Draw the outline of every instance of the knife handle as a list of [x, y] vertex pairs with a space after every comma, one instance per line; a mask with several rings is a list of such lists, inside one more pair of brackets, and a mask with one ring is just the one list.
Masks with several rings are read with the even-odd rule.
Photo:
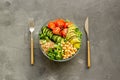
[[87, 56], [88, 61], [87, 62], [88, 68], [92, 67], [91, 66], [91, 58], [90, 45], [90, 41], [88, 39], [87, 44], [87, 48], [88, 46], [87, 50], [87, 54], [88, 58]]
[[34, 49], [33, 51], [34, 46], [33, 43], [34, 45], [33, 41], [33, 37], [31, 32], [31, 65], [35, 64], [34, 63]]

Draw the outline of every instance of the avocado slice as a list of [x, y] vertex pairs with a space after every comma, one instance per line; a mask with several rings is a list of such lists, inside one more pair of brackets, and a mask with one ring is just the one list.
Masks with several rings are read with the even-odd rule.
[[68, 36], [77, 35], [73, 32], [71, 32], [66, 35]]
[[77, 38], [77, 36], [76, 35], [72, 35], [74, 36], [70, 36], [72, 37], [67, 40], [70, 41], [75, 38]]
[[70, 33], [75, 33], [75, 30], [68, 30], [67, 34]]
[[74, 26], [72, 26], [67, 29], [69, 30], [73, 30], [77, 28]]
[[76, 28], [77, 26], [75, 24], [71, 24], [70, 26], [69, 24], [69, 28], [74, 27]]
[[80, 42], [81, 41], [77, 38], [74, 38], [70, 40], [70, 43], [73, 44]]
[[76, 34], [75, 33], [71, 33], [67, 35], [66, 38], [68, 41], [72, 36], [76, 36]]
[[78, 49], [80, 48], [80, 42], [76, 43], [75, 42], [74, 47]]

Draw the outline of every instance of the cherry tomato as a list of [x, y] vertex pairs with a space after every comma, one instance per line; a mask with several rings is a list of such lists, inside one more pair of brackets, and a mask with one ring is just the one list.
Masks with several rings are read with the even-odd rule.
[[62, 30], [58, 27], [55, 27], [52, 32], [54, 33], [52, 34], [58, 34], [59, 35], [60, 34], [60, 30]]
[[71, 22], [67, 22], [64, 24], [64, 28], [66, 28], [71, 24], [73, 23]]
[[60, 34], [62, 37], [66, 37], [67, 31], [69, 29], [65, 28], [60, 32]]
[[48, 28], [52, 29], [52, 30], [56, 27], [54, 22], [49, 22], [48, 24]]
[[63, 27], [65, 23], [66, 22], [62, 19], [57, 19], [55, 22], [56, 26], [62, 28], [63, 28]]

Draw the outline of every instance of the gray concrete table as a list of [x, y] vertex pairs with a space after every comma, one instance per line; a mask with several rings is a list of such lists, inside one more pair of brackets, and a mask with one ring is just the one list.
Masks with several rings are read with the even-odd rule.
[[[120, 78], [120, 0], [0, 0], [0, 80], [119, 80]], [[44, 57], [42, 53], [39, 49], [38, 38], [38, 33], [41, 26], [47, 21], [51, 19], [57, 18], [59, 17], [66, 18], [71, 20], [72, 21], [77, 24], [83, 33], [83, 40], [81, 49], [79, 54], [73, 59], [67, 62], [63, 63], [58, 63], [50, 61], [45, 57]], [[88, 70], [86, 67], [86, 38], [84, 30], [84, 23], [87, 16], [89, 16], [90, 24], [90, 29], [91, 49], [92, 67]], [[35, 51], [35, 65], [33, 66], [30, 65], [30, 46], [28, 26], [28, 19], [32, 16], [35, 20], [35, 25], [36, 23], [34, 35]]]

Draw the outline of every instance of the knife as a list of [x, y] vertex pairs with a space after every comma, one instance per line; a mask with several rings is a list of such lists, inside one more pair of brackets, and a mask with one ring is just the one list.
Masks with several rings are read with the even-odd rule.
[[90, 68], [91, 66], [91, 56], [90, 49], [90, 45], [89, 32], [89, 27], [88, 18], [87, 16], [85, 23], [85, 30], [87, 37], [87, 67]]

